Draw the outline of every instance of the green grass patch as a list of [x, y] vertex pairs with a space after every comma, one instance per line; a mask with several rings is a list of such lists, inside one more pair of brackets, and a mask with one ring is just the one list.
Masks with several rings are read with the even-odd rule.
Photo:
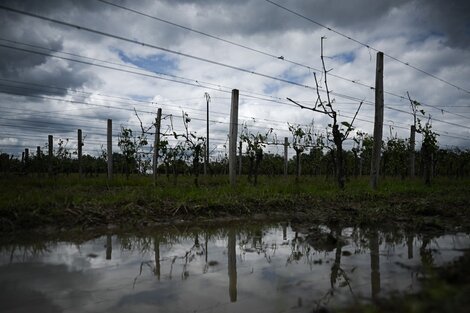
[[210, 218], [220, 216], [234, 216], [241, 217], [261, 213], [269, 215], [280, 214], [295, 216], [301, 213], [304, 218], [317, 221], [336, 220], [346, 223], [357, 223], [362, 224], [382, 222], [390, 223], [405, 221], [419, 226], [439, 217], [443, 228], [449, 222], [466, 226], [470, 209], [470, 180], [435, 179], [431, 187], [425, 186], [420, 180], [381, 179], [378, 190], [370, 190], [367, 177], [350, 180], [344, 190], [339, 190], [334, 182], [323, 177], [302, 177], [300, 183], [295, 183], [294, 177], [274, 176], [260, 176], [258, 186], [250, 185], [245, 177], [239, 177], [236, 187], [231, 187], [226, 176], [200, 177], [200, 187], [193, 186], [193, 177], [179, 176], [176, 184], [162, 176], [154, 187], [152, 177], [132, 176], [129, 180], [118, 175], [110, 182], [105, 177], [79, 178], [74, 175], [51, 178], [34, 176], [26, 177], [4, 177], [0, 179], [0, 231], [7, 231], [45, 227], [86, 227], [109, 224], [128, 225], [159, 222], [163, 220], [180, 219]]

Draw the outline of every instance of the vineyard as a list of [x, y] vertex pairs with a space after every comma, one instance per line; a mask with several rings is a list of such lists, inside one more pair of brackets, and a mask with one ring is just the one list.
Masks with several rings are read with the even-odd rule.
[[[111, 140], [111, 150], [103, 149], [104, 143], [99, 154], [82, 154], [87, 145], [80, 128], [77, 133], [77, 139], [72, 146], [73, 138], [59, 138], [54, 144], [53, 137], [49, 136], [48, 143], [43, 146], [38, 145], [35, 151], [26, 147], [20, 158], [2, 152], [0, 156], [0, 169], [3, 174], [16, 175], [37, 175], [38, 177], [77, 174], [82, 178], [95, 177], [101, 174], [107, 174], [109, 179], [113, 173], [125, 175], [129, 179], [130, 175], [151, 176], [155, 170], [156, 174], [176, 183], [178, 175], [194, 175], [196, 184], [199, 175], [229, 175], [229, 162], [227, 149], [215, 159], [206, 157], [211, 153], [207, 147], [207, 137], [199, 136], [190, 129], [191, 118], [186, 112], [182, 112], [183, 132], [177, 133], [173, 127], [173, 116], [167, 115], [171, 120], [166, 132], [160, 133], [159, 121], [149, 125], [143, 125], [142, 120], [134, 108], [135, 114], [140, 123], [140, 129], [133, 129], [122, 126], [117, 136], [119, 152], [113, 152]], [[237, 168], [238, 175], [246, 175], [249, 182], [256, 184], [258, 175], [279, 176], [295, 175], [298, 181], [301, 176], [324, 176], [327, 180], [338, 175], [338, 151], [330, 132], [316, 134], [313, 124], [305, 126], [287, 123], [286, 127], [292, 136], [280, 141], [272, 127], [262, 132], [253, 132], [247, 124], [241, 124], [242, 130], [238, 139]], [[470, 150], [452, 149], [440, 149], [437, 144], [438, 134], [432, 131], [429, 122], [423, 127], [418, 117], [418, 133], [423, 134], [423, 143], [420, 151], [415, 151], [414, 134], [411, 139], [399, 138], [390, 131], [390, 136], [381, 143], [380, 173], [382, 177], [409, 178], [422, 177], [428, 185], [433, 177], [464, 178], [470, 176]], [[374, 140], [371, 135], [357, 130], [352, 138], [347, 138], [352, 126], [345, 122], [347, 127], [345, 139], [349, 139], [353, 143], [351, 149], [345, 150], [343, 164], [346, 179], [371, 175], [371, 168]], [[273, 147], [284, 149], [284, 156], [272, 152]], [[108, 128], [108, 137], [113, 137], [112, 129]], [[288, 149], [294, 150], [294, 154], [289, 158]], [[107, 158], [110, 150], [113, 158]], [[153, 146], [151, 142], [152, 136], [155, 140]], [[223, 147], [227, 147], [228, 139]]]

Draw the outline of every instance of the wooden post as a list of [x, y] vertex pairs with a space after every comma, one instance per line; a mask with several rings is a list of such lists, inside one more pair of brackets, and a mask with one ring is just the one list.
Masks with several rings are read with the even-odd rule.
[[25, 153], [24, 151], [25, 159], [25, 163], [28, 163], [29, 161], [29, 148], [25, 148]]
[[107, 158], [108, 180], [111, 180], [113, 177], [113, 161], [112, 142], [112, 119], [108, 119], [107, 122]]
[[50, 135], [48, 137], [48, 170], [49, 176], [52, 176], [52, 171], [53, 151], [53, 137], [54, 136]]
[[230, 118], [229, 141], [229, 173], [231, 187], [236, 185], [236, 163], [237, 159], [236, 154], [237, 143], [238, 131], [238, 112], [239, 96], [239, 92], [237, 89], [233, 89], [232, 92], [231, 107]]
[[78, 144], [77, 152], [78, 156], [78, 167], [79, 179], [81, 179], [82, 175], [82, 148], [83, 144], [82, 135], [82, 130], [80, 129], [77, 130]]
[[239, 164], [238, 162], [239, 168], [239, 175], [242, 175], [242, 153], [243, 155], [242, 148], [242, 141], [240, 141], [239, 144]]
[[155, 122], [155, 134], [154, 145], [153, 166], [153, 171], [154, 185], [156, 186], [157, 182], [158, 162], [158, 156], [160, 141], [160, 133], [161, 123], [162, 109], [158, 107], [157, 112], [157, 116]]
[[376, 72], [375, 95], [375, 108], [374, 131], [374, 141], [372, 157], [371, 164], [371, 172], [370, 183], [372, 188], [376, 190], [378, 183], [379, 174], [381, 151], [382, 144], [383, 126], [384, 103], [383, 82], [383, 53], [378, 51], [377, 55]]
[[287, 178], [288, 172], [288, 148], [289, 146], [288, 137], [285, 137], [284, 140], [284, 174]]
[[211, 100], [209, 93], [206, 92], [205, 94], [207, 111], [206, 112], [207, 117], [206, 126], [206, 149], [204, 167], [204, 175], [207, 175], [207, 169], [209, 162], [209, 108], [210, 98]]
[[413, 178], [415, 177], [415, 137], [416, 129], [415, 125], [411, 125], [410, 134], [410, 161], [409, 159], [410, 165], [410, 177]]
[[37, 146], [36, 158], [38, 159], [41, 158], [41, 147], [39, 146]]

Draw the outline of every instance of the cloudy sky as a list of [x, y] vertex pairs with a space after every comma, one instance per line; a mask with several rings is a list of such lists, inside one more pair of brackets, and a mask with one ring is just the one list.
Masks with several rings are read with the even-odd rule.
[[[224, 154], [229, 124], [231, 89], [240, 89], [239, 122], [246, 122], [250, 131], [263, 133], [272, 127], [278, 138], [289, 136], [287, 124], [314, 124], [315, 131], [323, 134], [329, 121], [326, 116], [299, 108], [286, 100], [287, 96], [309, 107], [316, 101], [314, 73], [321, 79], [320, 38], [325, 35], [324, 50], [329, 85], [340, 120], [350, 122], [360, 102], [365, 101], [355, 123], [357, 129], [372, 135], [373, 128], [376, 51], [384, 51], [385, 116], [384, 138], [395, 136], [406, 138], [413, 122], [407, 92], [432, 116], [433, 129], [438, 132], [441, 147], [470, 147], [470, 25], [468, 1], [377, 1], [369, 0], [347, 1], [306, 0], [270, 1], [263, 0], [217, 1], [211, 0], [125, 1], [113, 0], [51, 1], [1, 1], [0, 13], [0, 151], [18, 155], [25, 148], [44, 147], [50, 133], [55, 139], [70, 138], [69, 148], [76, 149], [76, 129], [81, 128], [85, 136], [84, 153], [97, 154], [105, 143], [106, 119], [113, 119], [114, 144], [121, 126], [140, 130], [136, 109], [144, 125], [152, 125], [157, 107], [162, 107], [164, 117], [163, 130], [183, 131], [181, 112], [186, 111], [192, 119], [189, 127], [199, 135], [205, 135], [206, 106], [205, 93], [210, 95], [210, 139], [213, 159]], [[35, 17], [30, 14], [69, 24], [65, 25]], [[325, 98], [323, 81], [320, 95]], [[271, 151], [281, 152], [281, 146]], [[13, 12], [5, 7], [23, 12]]]

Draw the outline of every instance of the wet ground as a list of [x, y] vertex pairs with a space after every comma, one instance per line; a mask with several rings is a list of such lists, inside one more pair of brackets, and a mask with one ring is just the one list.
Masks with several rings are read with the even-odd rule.
[[82, 243], [31, 240], [34, 244], [5, 244], [0, 247], [0, 300], [2, 312], [245, 312], [310, 312], [323, 308], [334, 308], [387, 296], [394, 292], [412, 293], [420, 290], [422, 278], [428, 275], [428, 269], [446, 264], [461, 256], [464, 250], [470, 248], [470, 234], [425, 233], [419, 234], [397, 229], [389, 231], [321, 225], [305, 227], [283, 223], [263, 225], [235, 225], [217, 228], [168, 228], [136, 233], [108, 234]]

